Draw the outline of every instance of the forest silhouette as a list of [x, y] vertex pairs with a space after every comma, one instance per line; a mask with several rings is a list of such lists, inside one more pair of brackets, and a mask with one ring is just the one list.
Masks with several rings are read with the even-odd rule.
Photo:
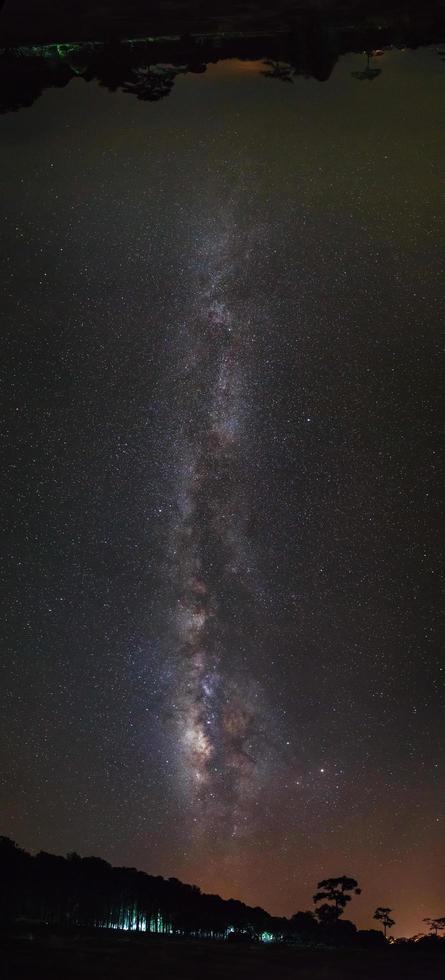
[[[352, 898], [361, 893], [357, 880], [348, 876], [324, 879], [318, 882], [313, 911], [298, 911], [290, 918], [274, 916], [260, 907], [251, 907], [238, 900], [202, 893], [199, 887], [183, 883], [176, 878], [167, 879], [127, 867], [114, 867], [99, 857], [82, 857], [73, 852], [64, 857], [42, 851], [32, 856], [7, 837], [0, 837], [0, 926], [2, 930], [41, 932], [47, 930], [119, 930], [158, 935], [244, 942], [279, 942], [310, 946], [380, 948], [388, 946], [387, 929], [395, 923], [390, 917], [392, 909], [383, 906], [376, 909], [373, 917], [382, 923], [383, 929], [358, 930], [352, 921], [341, 918]], [[427, 946], [445, 955], [445, 916], [426, 919], [430, 934], [411, 940], [419, 948]]]
[[442, 38], [443, 25], [436, 11], [432, 14], [424, 11], [422, 15], [391, 18], [383, 26], [370, 17], [355, 24], [339, 22], [337, 17], [318, 16], [314, 13], [302, 15], [292, 29], [268, 35], [181, 35], [176, 37], [127, 41], [115, 37], [91, 42], [12, 45], [4, 42], [0, 52], [0, 112], [6, 113], [31, 106], [47, 88], [64, 88], [73, 78], [80, 77], [87, 83], [93, 80], [110, 92], [121, 91], [142, 101], [156, 102], [171, 94], [177, 77], [189, 73], [204, 73], [209, 65], [227, 59], [259, 61], [259, 75], [290, 84], [299, 76], [311, 77], [322, 83], [328, 80], [339, 57], [347, 53], [365, 53], [363, 67], [352, 73], [355, 79], [371, 81], [379, 77], [382, 69], [372, 60], [387, 47], [415, 47], [436, 42]]

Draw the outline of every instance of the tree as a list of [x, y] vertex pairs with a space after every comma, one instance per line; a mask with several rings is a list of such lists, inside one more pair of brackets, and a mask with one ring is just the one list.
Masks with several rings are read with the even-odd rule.
[[422, 919], [430, 926], [430, 932], [437, 936], [439, 931], [445, 930], [445, 916], [441, 917], [429, 918]]
[[0, 921], [1, 925], [12, 922], [15, 917], [23, 911], [22, 904], [29, 890], [30, 877], [32, 873], [32, 859], [27, 853], [17, 846], [16, 842], [5, 836], [0, 836]]
[[318, 891], [313, 897], [314, 903], [322, 902], [323, 904], [316, 908], [316, 914], [320, 922], [328, 924], [333, 924], [338, 921], [351, 897], [350, 892], [357, 895], [361, 894], [361, 890], [358, 886], [358, 882], [354, 878], [343, 876], [338, 878], [324, 879], [317, 884]]
[[310, 941], [315, 938], [319, 925], [314, 913], [310, 911], [299, 911], [292, 916], [288, 925], [288, 934], [296, 940], [300, 942]]
[[316, 909], [316, 915], [320, 924], [324, 926], [332, 926], [337, 924], [341, 915], [343, 910], [337, 911], [335, 905], [324, 903], [317, 908]]
[[371, 67], [370, 60], [373, 52], [366, 51], [367, 63], [365, 69], [358, 71], [351, 72], [351, 76], [359, 80], [366, 80], [371, 81], [378, 77], [381, 73], [382, 69]]
[[264, 77], [273, 78], [280, 80], [287, 83], [292, 83], [292, 79], [291, 75], [292, 67], [289, 63], [284, 63], [279, 61], [265, 60], [264, 64], [268, 66], [267, 69], [261, 72]]
[[149, 66], [138, 67], [133, 70], [131, 80], [126, 81], [122, 87], [124, 92], [136, 95], [139, 100], [148, 101], [157, 101], [164, 97], [169, 95], [173, 87], [176, 76], [180, 73], [184, 73], [187, 69], [184, 67], [176, 67], [164, 65], [151, 65]]
[[384, 932], [385, 940], [387, 933], [387, 929], [392, 927], [396, 922], [390, 916], [392, 909], [388, 907], [378, 907], [374, 913], [373, 918], [382, 922]]
[[360, 947], [364, 949], [374, 949], [385, 948], [386, 942], [382, 931], [375, 929], [369, 929], [367, 930], [359, 930], [356, 935], [357, 942]]

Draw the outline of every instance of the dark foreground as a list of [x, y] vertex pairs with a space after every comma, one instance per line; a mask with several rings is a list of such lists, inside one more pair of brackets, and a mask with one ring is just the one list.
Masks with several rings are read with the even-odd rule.
[[443, 975], [443, 959], [426, 950], [390, 946], [387, 950], [310, 950], [287, 946], [263, 946], [161, 939], [149, 937], [110, 936], [96, 937], [48, 937], [43, 940], [12, 940], [3, 945], [0, 972], [1, 980], [41, 980], [77, 980], [81, 978], [106, 978], [110, 980], [162, 980], [199, 980], [203, 978], [215, 980], [270, 980], [373, 980], [402, 980], [438, 978]]
[[392, 26], [404, 35], [408, 26], [416, 31], [426, 23], [437, 31], [443, 27], [443, 0], [388, 0], [281, 0], [75, 0], [0, 0], [0, 46], [88, 40], [124, 39], [166, 35], [212, 34], [262, 32], [269, 33], [298, 30], [307, 20], [329, 24], [332, 29], [343, 27]]

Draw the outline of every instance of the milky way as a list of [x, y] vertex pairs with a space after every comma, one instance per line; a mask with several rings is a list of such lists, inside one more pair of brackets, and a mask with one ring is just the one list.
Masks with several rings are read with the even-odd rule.
[[[243, 450], [249, 437], [247, 393], [251, 330], [239, 311], [231, 309], [231, 279], [241, 271], [233, 267], [236, 227], [225, 217], [222, 230], [202, 245], [198, 257], [200, 272], [194, 313], [185, 341], [187, 350], [179, 366], [180, 429], [177, 439], [177, 519], [172, 530], [172, 576], [177, 589], [176, 628], [178, 671], [178, 735], [187, 790], [196, 804], [199, 827], [216, 823], [233, 837], [239, 833], [245, 800], [252, 792], [259, 748], [258, 691], [242, 677], [240, 652], [234, 612], [241, 597], [247, 617], [253, 611], [259, 588], [248, 532], [249, 510]], [[249, 260], [245, 252], [237, 262]]]
[[377, 905], [394, 908], [398, 935], [420, 931], [423, 918], [443, 912], [443, 719], [445, 670], [438, 635], [441, 573], [438, 476], [443, 328], [442, 206], [444, 65], [434, 49], [383, 52], [374, 81], [359, 81], [363, 55], [341, 57], [327, 82], [295, 76], [292, 85], [262, 74], [263, 65], [230, 60], [179, 76], [170, 95], [154, 104], [77, 77], [64, 87], [48, 89], [31, 107], [1, 117], [4, 244], [2, 259], [5, 417], [0, 437], [6, 447], [4, 652], [0, 718], [2, 787], [0, 829], [27, 849], [100, 855], [113, 863], [178, 878], [284, 915], [310, 907], [318, 879], [351, 873], [363, 889], [354, 904], [354, 921], [369, 928]]

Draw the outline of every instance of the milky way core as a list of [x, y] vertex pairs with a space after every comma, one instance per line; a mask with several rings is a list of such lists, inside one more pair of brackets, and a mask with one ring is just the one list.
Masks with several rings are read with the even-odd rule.
[[215, 827], [220, 834], [235, 836], [241, 832], [246, 800], [252, 794], [255, 772], [259, 764], [259, 689], [242, 671], [245, 654], [237, 624], [241, 596], [246, 617], [253, 615], [260, 592], [248, 532], [250, 514], [248, 501], [245, 452], [249, 434], [248, 417], [253, 408], [247, 397], [249, 363], [252, 329], [240, 304], [232, 306], [233, 280], [242, 276], [241, 263], [248, 264], [246, 250], [235, 259], [237, 226], [229, 221], [226, 208], [221, 230], [214, 230], [211, 241], [203, 241], [197, 257], [199, 272], [195, 304], [184, 341], [185, 353], [179, 368], [179, 387], [175, 397], [180, 407], [178, 432], [175, 445], [177, 456], [177, 518], [172, 525], [171, 566], [177, 594], [175, 623], [178, 741], [186, 791], [195, 803], [197, 829]]

